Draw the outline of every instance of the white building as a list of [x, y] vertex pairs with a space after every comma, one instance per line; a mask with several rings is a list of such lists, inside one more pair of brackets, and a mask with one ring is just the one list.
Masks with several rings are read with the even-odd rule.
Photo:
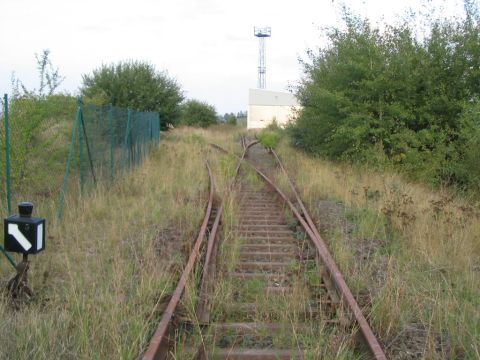
[[274, 121], [275, 119], [278, 125], [284, 125], [293, 118], [294, 112], [300, 108], [298, 101], [293, 94], [286, 92], [273, 91], [262, 89], [249, 89], [249, 99], [247, 123], [247, 129], [255, 129], [264, 128]]

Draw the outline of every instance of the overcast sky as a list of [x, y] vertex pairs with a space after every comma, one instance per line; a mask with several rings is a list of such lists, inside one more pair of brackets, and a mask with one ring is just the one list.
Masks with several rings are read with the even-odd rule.
[[[340, 16], [338, 0], [298, 0], [294, 1], [270, 0], [179, 0], [173, 1], [151, 0], [86, 0], [80, 1], [58, 0], [0, 0], [0, 93], [11, 93], [10, 79], [12, 72], [30, 89], [38, 86], [36, 64], [34, 54], [50, 48], [52, 61], [66, 78], [60, 89], [76, 94], [81, 84], [81, 76], [104, 64], [129, 59], [149, 61], [160, 70], [165, 70], [180, 83], [187, 97], [206, 101], [214, 105], [220, 114], [246, 110], [248, 88], [257, 86], [258, 39], [253, 36], [253, 26], [271, 26], [273, 37], [266, 39], [266, 81], [268, 90], [284, 90], [301, 77], [301, 69], [298, 60], [310, 48], [314, 49], [322, 45], [322, 27], [338, 24]], [[435, 11], [438, 17], [462, 13], [462, 2], [458, 0], [430, 0], [421, 2], [417, 0], [366, 0], [362, 1], [346, 0], [346, 4], [355, 12], [371, 19], [372, 23], [396, 21], [409, 8], [426, 12]]]

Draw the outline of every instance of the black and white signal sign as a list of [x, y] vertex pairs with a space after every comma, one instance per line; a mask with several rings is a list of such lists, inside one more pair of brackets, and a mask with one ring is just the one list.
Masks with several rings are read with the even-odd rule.
[[6, 251], [28, 254], [34, 254], [44, 250], [45, 248], [45, 219], [33, 217], [31, 216], [33, 209], [33, 204], [27, 202], [23, 202], [18, 205], [19, 209], [19, 215], [13, 215], [4, 219], [4, 247]]

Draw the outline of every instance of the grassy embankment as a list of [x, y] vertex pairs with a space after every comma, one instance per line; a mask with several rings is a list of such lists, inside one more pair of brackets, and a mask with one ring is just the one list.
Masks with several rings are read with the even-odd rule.
[[480, 242], [480, 213], [477, 203], [455, 197], [446, 189], [432, 191], [426, 186], [405, 181], [398, 174], [378, 173], [345, 165], [336, 164], [307, 156], [283, 143], [279, 150], [290, 173], [294, 176], [303, 197], [323, 230], [323, 234], [354, 293], [370, 314], [373, 326], [378, 332], [389, 355], [395, 358], [466, 358], [471, 359], [480, 358]]
[[[100, 359], [135, 358], [142, 350], [156, 325], [163, 303], [177, 279], [185, 256], [193, 242], [206, 202], [208, 180], [205, 165], [205, 157], [211, 150], [206, 141], [228, 142], [234, 135], [219, 131], [177, 130], [163, 138], [160, 145], [145, 163], [112, 186], [101, 185], [89, 195], [74, 201], [67, 201], [62, 221], [55, 220], [56, 196], [44, 198], [42, 202], [36, 204], [35, 214], [47, 217], [47, 250], [31, 259], [30, 284], [35, 292], [34, 300], [11, 303], [6, 293], [0, 296], [0, 358], [5, 359]], [[0, 263], [2, 289], [13, 272], [5, 260]]]

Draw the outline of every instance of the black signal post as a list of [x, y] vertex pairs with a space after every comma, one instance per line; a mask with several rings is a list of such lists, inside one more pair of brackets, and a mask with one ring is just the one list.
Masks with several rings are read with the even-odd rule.
[[32, 296], [33, 294], [27, 284], [27, 274], [29, 266], [28, 255], [39, 253], [45, 249], [45, 218], [32, 217], [33, 208], [33, 204], [29, 202], [22, 202], [18, 204], [19, 214], [10, 216], [4, 219], [4, 247], [6, 251], [21, 253], [23, 256], [22, 261], [16, 266], [17, 270], [16, 276], [9, 281], [7, 287], [14, 298], [23, 293]]

